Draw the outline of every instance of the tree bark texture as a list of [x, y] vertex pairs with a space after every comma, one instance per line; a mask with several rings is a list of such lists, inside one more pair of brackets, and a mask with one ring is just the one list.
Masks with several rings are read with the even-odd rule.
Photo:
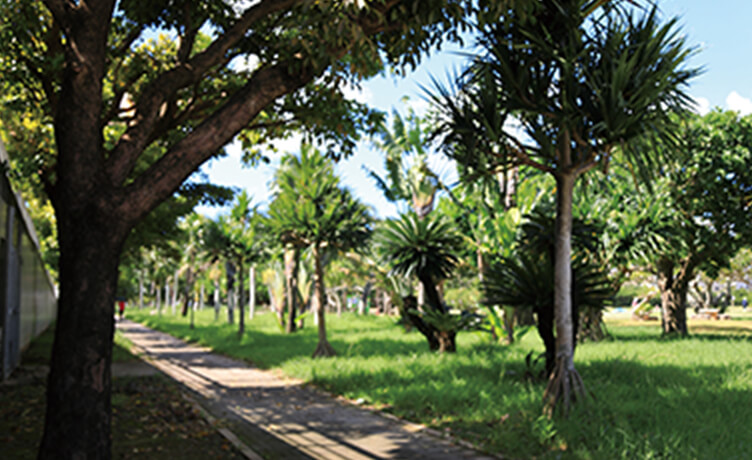
[[663, 259], [657, 263], [658, 273], [658, 279], [661, 296], [662, 316], [662, 327], [664, 335], [688, 335], [686, 319], [686, 300], [689, 281], [686, 274], [686, 269], [681, 270], [678, 275], [674, 275], [675, 265], [671, 260]]
[[325, 291], [323, 267], [320, 247], [314, 244], [313, 251], [313, 255], [315, 267], [314, 272], [315, 298], [316, 303], [315, 307], [318, 320], [318, 343], [313, 355], [314, 358], [319, 357], [326, 357], [335, 356], [336, 352], [328, 341], [327, 337], [325, 321]]
[[[554, 278], [554, 316], [556, 328], [556, 349], [555, 364], [544, 393], [545, 413], [552, 415], [556, 407], [561, 403], [564, 415], [568, 415], [571, 402], [585, 395], [584, 385], [574, 366], [574, 334], [572, 296], [572, 279], [571, 256], [573, 194], [576, 177], [575, 173], [560, 172], [556, 177], [557, 188], [556, 238], [555, 243]], [[569, 161], [564, 161], [564, 166], [568, 166]], [[568, 160], [569, 153], [563, 156]]]
[[114, 332], [114, 307], [120, 249], [124, 240], [123, 231], [112, 232], [113, 223], [109, 218], [92, 215], [88, 212], [63, 213], [58, 221], [60, 233], [60, 295], [47, 394], [47, 407], [44, 433], [39, 453], [39, 459], [109, 458], [111, 446], [110, 431], [111, 421], [110, 386], [111, 380], [112, 340]]

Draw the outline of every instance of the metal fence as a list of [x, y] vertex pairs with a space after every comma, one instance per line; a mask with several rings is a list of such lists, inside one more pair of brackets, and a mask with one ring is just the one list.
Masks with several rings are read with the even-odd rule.
[[32, 222], [21, 198], [12, 190], [6, 174], [6, 167], [8, 160], [4, 145], [0, 139], [0, 162], [2, 169], [0, 176], [0, 357], [2, 364], [1, 378], [5, 380], [19, 364], [21, 352], [28, 346], [32, 339], [46, 330], [56, 316], [57, 300], [56, 290], [41, 260], [38, 240]]

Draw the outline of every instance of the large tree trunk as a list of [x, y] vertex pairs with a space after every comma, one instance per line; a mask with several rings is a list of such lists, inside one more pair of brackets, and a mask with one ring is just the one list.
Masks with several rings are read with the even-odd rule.
[[681, 271], [678, 276], [673, 275], [675, 267], [673, 262], [667, 259], [662, 259], [657, 263], [658, 273], [658, 279], [661, 296], [662, 316], [662, 327], [664, 335], [687, 335], [688, 332], [686, 320], [686, 302], [688, 283], [686, 276], [686, 269]]
[[[572, 288], [571, 251], [572, 227], [572, 207], [574, 187], [577, 175], [572, 172], [563, 172], [556, 175], [557, 187], [557, 203], [554, 278], [554, 312], [556, 328], [556, 348], [555, 365], [544, 393], [545, 412], [551, 416], [555, 408], [562, 402], [564, 415], [567, 415], [572, 402], [585, 394], [584, 385], [574, 365], [574, 328], [572, 316], [573, 309], [571, 292]], [[568, 167], [568, 150], [564, 156], [563, 167]], [[569, 139], [565, 136], [567, 144]]]
[[44, 433], [39, 453], [39, 459], [109, 458], [111, 445], [110, 433], [111, 419], [110, 391], [111, 378], [112, 340], [114, 332], [114, 307], [119, 258], [123, 238], [111, 229], [112, 223], [109, 219], [90, 214], [91, 210], [69, 214], [58, 212], [60, 252], [60, 292], [47, 395], [47, 406]]
[[288, 312], [286, 326], [286, 333], [294, 333], [296, 329], [296, 316], [298, 304], [298, 276], [300, 253], [298, 248], [288, 249], [285, 253], [285, 264], [286, 286]]
[[314, 273], [315, 295], [315, 304], [316, 314], [318, 318], [318, 343], [313, 355], [314, 358], [319, 357], [326, 357], [335, 356], [336, 352], [328, 341], [327, 337], [325, 321], [325, 292], [324, 277], [321, 253], [319, 245], [314, 245], [313, 250], [313, 255], [315, 267]]

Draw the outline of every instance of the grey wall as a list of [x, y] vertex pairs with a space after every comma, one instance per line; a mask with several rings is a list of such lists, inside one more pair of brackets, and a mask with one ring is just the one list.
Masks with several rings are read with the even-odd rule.
[[[21, 352], [54, 321], [57, 309], [57, 297], [55, 289], [41, 259], [38, 241], [32, 222], [22, 200], [12, 191], [4, 167], [0, 176], [0, 329], [0, 361], [2, 365], [1, 377], [6, 378], [18, 364]], [[7, 154], [0, 140], [0, 164], [7, 165]]]

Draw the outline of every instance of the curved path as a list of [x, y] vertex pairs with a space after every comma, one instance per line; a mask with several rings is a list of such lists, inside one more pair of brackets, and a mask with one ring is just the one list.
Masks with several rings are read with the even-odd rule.
[[493, 458], [449, 442], [431, 434], [427, 428], [347, 404], [293, 379], [285, 378], [274, 372], [258, 369], [241, 361], [214, 354], [208, 349], [196, 346], [128, 320], [117, 322], [117, 327], [135, 346], [135, 351], [151, 364], [192, 391], [201, 399], [201, 405], [209, 412], [230, 425], [231, 430], [247, 445], [246, 456], [253, 459], [296, 458], [337, 459], [428, 459], [437, 460], [488, 459]]

